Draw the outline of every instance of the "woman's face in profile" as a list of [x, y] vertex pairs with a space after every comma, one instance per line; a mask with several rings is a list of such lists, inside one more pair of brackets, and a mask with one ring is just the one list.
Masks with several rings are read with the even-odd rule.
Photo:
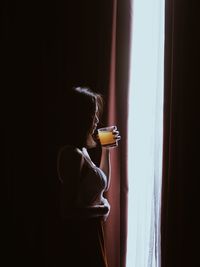
[[92, 131], [92, 135], [96, 129], [99, 122], [98, 113], [98, 107], [96, 104], [96, 110], [95, 115], [93, 120]]

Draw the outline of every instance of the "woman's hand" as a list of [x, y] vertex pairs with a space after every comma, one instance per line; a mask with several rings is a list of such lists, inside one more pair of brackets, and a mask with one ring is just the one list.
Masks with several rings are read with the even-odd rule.
[[[119, 131], [118, 130], [114, 128], [112, 133], [114, 137], [115, 141], [116, 139], [116, 144], [113, 146], [118, 146], [118, 141], [121, 140], [121, 136], [119, 135]], [[109, 147], [108, 146], [108, 148], [109, 148]]]
[[116, 126], [114, 126], [112, 132], [113, 138], [115, 141], [115, 142], [111, 144], [113, 145], [102, 146], [102, 148], [108, 150], [106, 149], [117, 147], [118, 145], [118, 141], [121, 140], [121, 135], [120, 137], [119, 131], [118, 131]]
[[[97, 133], [95, 136], [95, 140], [99, 143], [100, 143], [103, 149], [107, 149], [115, 147], [119, 146], [118, 145], [118, 141], [121, 140], [121, 135], [120, 137], [119, 131], [118, 131], [116, 126], [112, 126], [107, 128], [112, 128], [111, 129], [111, 130], [107, 132], [107, 129], [106, 128], [103, 128], [102, 127], [103, 132], [102, 133]], [[113, 137], [111, 138], [108, 134], [109, 132], [112, 133]], [[101, 134], [102, 137], [100, 139], [99, 134]], [[106, 135], [104, 135], [105, 134], [106, 132]], [[104, 129], [105, 129], [106, 129], [105, 131]], [[102, 135], [103, 133], [103, 136]]]

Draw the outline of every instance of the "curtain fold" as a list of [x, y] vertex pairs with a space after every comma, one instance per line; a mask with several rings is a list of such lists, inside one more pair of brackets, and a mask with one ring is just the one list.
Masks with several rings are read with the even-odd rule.
[[199, 220], [197, 216], [199, 197], [198, 181], [199, 165], [199, 117], [200, 113], [198, 93], [199, 83], [199, 73], [198, 69], [200, 58], [199, 48], [200, 44], [198, 36], [199, 34], [199, 24], [197, 3], [187, 1], [171, 0], [166, 2], [165, 17], [165, 77], [164, 100], [164, 135], [163, 158], [163, 176], [162, 199], [161, 224], [161, 257], [162, 267], [193, 266], [198, 266], [199, 262], [198, 249], [199, 237]]
[[[111, 152], [111, 179], [112, 179], [110, 188], [108, 194], [108, 198], [111, 205], [111, 211], [105, 228], [106, 232], [106, 242], [108, 261], [109, 266], [120, 266], [120, 220], [120, 211], [121, 213], [120, 204], [120, 177], [119, 147]], [[115, 82], [116, 76], [116, 32], [117, 10], [117, 0], [112, 1], [113, 6], [112, 11], [112, 23], [111, 42], [110, 65], [108, 94], [107, 105], [107, 111], [108, 109], [107, 118], [107, 125], [116, 125], [119, 130], [118, 119], [116, 116], [116, 80]]]
[[122, 138], [117, 149], [111, 151], [112, 178], [111, 187], [108, 194], [108, 197], [111, 203], [111, 212], [106, 229], [106, 238], [108, 250], [108, 261], [110, 267], [126, 267], [127, 226], [127, 209], [128, 187], [127, 164], [127, 134], [128, 112], [128, 94], [130, 53], [131, 3], [129, 0], [123, 1], [117, 0], [113, 0], [113, 11], [112, 34], [111, 56], [110, 69], [110, 76], [108, 102], [109, 105], [107, 123], [111, 125], [117, 125]]

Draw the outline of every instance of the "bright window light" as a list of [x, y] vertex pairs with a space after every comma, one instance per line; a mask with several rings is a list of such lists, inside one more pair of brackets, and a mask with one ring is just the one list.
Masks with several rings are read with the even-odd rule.
[[132, 33], [131, 62], [129, 92], [129, 105], [128, 160], [129, 193], [128, 204], [128, 226], [127, 261], [127, 267], [160, 267], [160, 226], [159, 222], [162, 161], [163, 101], [164, 43], [164, 0], [133, 0], [132, 5], [132, 18], [133, 16]]

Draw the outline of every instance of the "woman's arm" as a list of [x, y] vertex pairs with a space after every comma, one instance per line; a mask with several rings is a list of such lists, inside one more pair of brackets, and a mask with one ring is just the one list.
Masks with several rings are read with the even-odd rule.
[[102, 154], [101, 158], [100, 167], [105, 174], [106, 174], [107, 178], [107, 187], [105, 191], [107, 191], [108, 190], [110, 185], [111, 169], [110, 154], [110, 150], [102, 147]]
[[[100, 163], [100, 167], [104, 172], [106, 175], [108, 180], [107, 181], [107, 187], [105, 191], [107, 191], [108, 190], [110, 185], [111, 171], [111, 164], [110, 155], [110, 151], [109, 147], [105, 148], [106, 147], [102, 147], [102, 154]], [[118, 142], [121, 138], [120, 134], [119, 136], [119, 131], [114, 128], [112, 133], [113, 135], [113, 137], [116, 141], [115, 147], [119, 146], [118, 145]], [[97, 140], [99, 140], [98, 134], [97, 136]]]
[[102, 218], [105, 222], [110, 212], [110, 206], [108, 202], [105, 202], [105, 203], [101, 205], [91, 206], [80, 207], [72, 208], [68, 213], [64, 213], [63, 216], [64, 219], [80, 219], [84, 220], [94, 218], [98, 218], [96, 217]]
[[101, 205], [89, 206], [88, 206], [81, 208], [78, 209], [78, 213], [77, 213], [80, 218], [87, 218], [98, 217], [107, 218], [110, 211], [110, 206], [108, 202], [107, 200], [107, 202]]

